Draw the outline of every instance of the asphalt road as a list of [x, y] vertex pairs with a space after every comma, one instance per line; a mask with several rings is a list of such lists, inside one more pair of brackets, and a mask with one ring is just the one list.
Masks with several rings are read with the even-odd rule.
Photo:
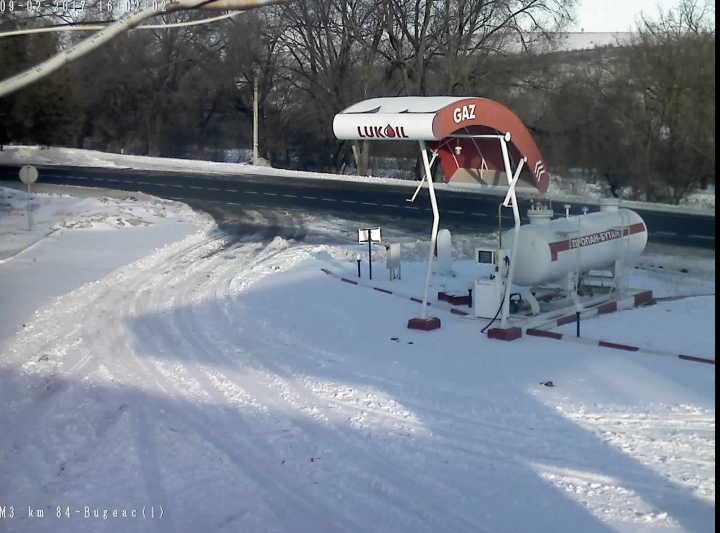
[[[192, 206], [203, 207], [215, 205], [229, 211], [252, 207], [282, 207], [288, 210], [295, 208], [307, 212], [323, 212], [360, 219], [369, 225], [385, 225], [392, 224], [409, 229], [428, 230], [431, 217], [431, 205], [426, 191], [421, 191], [414, 203], [407, 202], [413, 192], [413, 188], [336, 180], [306, 179], [281, 176], [208, 174], [79, 167], [38, 166], [39, 182], [115, 189], [129, 191], [139, 191], [160, 197], [182, 201]], [[649, 230], [650, 242], [715, 249], [715, 217], [711, 216], [638, 209], [633, 209], [645, 219]], [[493, 195], [441, 190], [436, 192], [441, 214], [441, 226], [453, 230], [469, 231], [475, 228], [486, 231], [497, 228], [500, 197]], [[18, 166], [0, 166], [0, 181], [18, 181]], [[513, 226], [511, 210], [503, 209], [502, 225], [507, 228]], [[571, 208], [571, 214], [581, 214], [583, 205], [577, 204]], [[526, 211], [530, 201], [523, 201], [522, 214]], [[598, 209], [588, 204], [591, 212]]]

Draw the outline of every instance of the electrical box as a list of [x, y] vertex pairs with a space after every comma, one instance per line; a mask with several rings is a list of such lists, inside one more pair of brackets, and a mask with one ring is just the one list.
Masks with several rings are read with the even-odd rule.
[[490, 278], [481, 278], [475, 280], [473, 295], [473, 300], [474, 316], [481, 318], [486, 318], [491, 319], [495, 317], [499, 310], [503, 300], [505, 283], [501, 277], [497, 276]]
[[497, 266], [497, 256], [498, 250], [489, 248], [477, 248], [475, 251], [476, 255], [475, 256], [477, 264], [489, 265], [493, 265]]
[[386, 245], [386, 266], [389, 271], [390, 280], [396, 279], [400, 279], [401, 260], [400, 253], [401, 255], [400, 243], [391, 243]]
[[500, 272], [500, 276], [503, 278], [507, 278], [509, 271], [509, 264], [510, 250], [505, 249], [485, 248], [476, 248], [475, 255], [476, 263], [482, 265], [489, 265], [497, 267], [495, 272]]

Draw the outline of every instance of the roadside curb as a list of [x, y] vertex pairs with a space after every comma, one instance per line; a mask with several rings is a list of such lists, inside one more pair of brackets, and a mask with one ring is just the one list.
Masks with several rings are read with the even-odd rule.
[[707, 364], [716, 365], [715, 360], [657, 350], [642, 348], [623, 344], [591, 339], [534, 328], [530, 328], [525, 331], [527, 335], [532, 336], [596, 346], [612, 349], [630, 352], [644, 353], [669, 357], [678, 358], [682, 360]]
[[[391, 295], [417, 303], [422, 303], [422, 299], [410, 296], [389, 290], [346, 278], [325, 268], [321, 268], [322, 272], [341, 281], [355, 286], [359, 286], [379, 292]], [[458, 309], [441, 307], [436, 303], [428, 301], [427, 305], [435, 308], [439, 310], [460, 316], [467, 316], [470, 314]]]

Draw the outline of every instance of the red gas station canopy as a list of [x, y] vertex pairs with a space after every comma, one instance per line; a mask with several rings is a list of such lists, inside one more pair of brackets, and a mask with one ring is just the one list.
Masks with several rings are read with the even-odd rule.
[[498, 142], [482, 136], [510, 133], [511, 140], [508, 144], [510, 158], [516, 163], [525, 156], [528, 160], [519, 179], [543, 193], [548, 189], [549, 176], [540, 152], [526, 127], [514, 113], [497, 101], [481, 98], [445, 97], [391, 97], [366, 100], [353, 105], [335, 116], [333, 127], [336, 137], [341, 140], [424, 141], [429, 148], [436, 152], [448, 180], [481, 183], [496, 185], [508, 185]]

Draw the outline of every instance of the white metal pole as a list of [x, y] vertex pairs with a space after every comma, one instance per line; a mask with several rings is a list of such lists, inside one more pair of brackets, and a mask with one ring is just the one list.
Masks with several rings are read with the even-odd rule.
[[253, 165], [257, 166], [259, 157], [258, 133], [259, 115], [258, 89], [259, 81], [259, 69], [255, 67], [253, 78], [254, 78], [253, 107]]
[[505, 207], [511, 201], [515, 223], [515, 234], [511, 251], [510, 264], [502, 309], [501, 320], [501, 328], [506, 328], [509, 311], [509, 305], [512, 286], [516, 255], [519, 238], [519, 233], [521, 222], [515, 189], [516, 183], [525, 160], [522, 158], [514, 176], [510, 164], [507, 142], [511, 139], [509, 132], [504, 138], [500, 139], [506, 174], [508, 178], [509, 188], [508, 194], [505, 200]]
[[31, 185], [29, 181], [28, 182], [28, 191], [27, 196], [28, 200], [27, 204], [28, 214], [28, 221], [29, 225], [28, 228], [30, 232], [32, 228], [32, 221], [31, 202], [30, 198], [31, 192]]
[[[411, 199], [406, 199], [406, 201], [410, 202], [414, 202], [425, 181], [427, 177], [424, 173], [421, 181]], [[438, 155], [434, 153], [432, 158], [430, 161], [430, 166], [433, 166], [432, 165], [435, 160], [437, 156]]]
[[422, 306], [421, 318], [427, 318], [427, 304], [430, 280], [431, 280], [433, 258], [439, 223], [439, 215], [432, 177], [430, 165], [427, 154], [425, 142], [420, 140], [421, 153], [425, 170], [431, 202], [433, 213], [433, 222], [427, 272], [426, 277]]

